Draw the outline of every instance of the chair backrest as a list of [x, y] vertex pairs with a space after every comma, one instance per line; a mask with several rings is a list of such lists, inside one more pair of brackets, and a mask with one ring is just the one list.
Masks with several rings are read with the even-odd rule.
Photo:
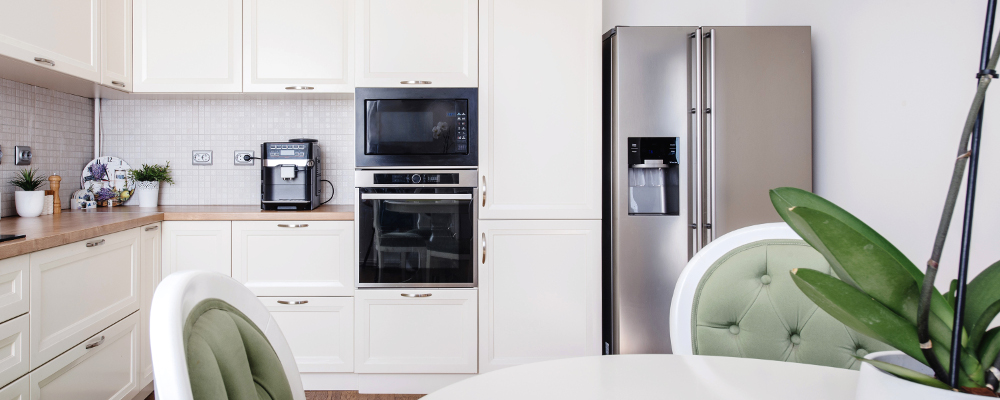
[[799, 290], [790, 276], [790, 270], [797, 268], [809, 268], [835, 276], [825, 258], [805, 242], [784, 222], [753, 226], [735, 231], [718, 238], [696, 254], [685, 267], [674, 290], [670, 313], [670, 337], [675, 354], [702, 354], [787, 361], [854, 369], [858, 369], [861, 363], [853, 357], [890, 349], [887, 345], [853, 331], [820, 309]]
[[[150, 317], [150, 341], [155, 380], [156, 399], [161, 400], [192, 400], [194, 397], [189, 363], [196, 374], [194, 385], [202, 396], [206, 396], [205, 388], [224, 388], [228, 398], [252, 398], [261, 392], [273, 389], [278, 395], [290, 391], [293, 400], [305, 400], [305, 395], [294, 357], [280, 329], [268, 310], [246, 287], [230, 277], [213, 272], [201, 271], [184, 271], [170, 275], [159, 284], [153, 298]], [[247, 387], [247, 373], [252, 373]], [[217, 391], [208, 397], [219, 397]], [[218, 337], [201, 339], [214, 334]], [[254, 378], [264, 381], [255, 383]]]

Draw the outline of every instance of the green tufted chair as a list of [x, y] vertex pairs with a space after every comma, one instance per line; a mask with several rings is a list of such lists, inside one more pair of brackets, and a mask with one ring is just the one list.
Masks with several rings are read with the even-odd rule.
[[819, 308], [798, 289], [788, 273], [795, 268], [808, 268], [835, 275], [822, 255], [806, 243], [784, 222], [753, 226], [735, 231], [718, 238], [696, 254], [684, 269], [675, 288], [671, 305], [670, 334], [674, 354], [689, 354], [740, 357], [805, 363], [858, 370], [860, 363], [854, 357], [892, 348], [850, 329]]
[[202, 271], [186, 271], [172, 274], [160, 283], [154, 295], [150, 317], [150, 341], [157, 400], [305, 400], [305, 395], [294, 357], [281, 331], [267, 309], [254, 294], [236, 280], [218, 273]]

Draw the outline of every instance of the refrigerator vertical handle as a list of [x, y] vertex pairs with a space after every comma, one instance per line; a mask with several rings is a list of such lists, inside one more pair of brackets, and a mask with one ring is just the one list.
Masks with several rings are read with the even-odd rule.
[[716, 124], [716, 93], [715, 65], [716, 61], [716, 33], [713, 28], [703, 37], [708, 43], [704, 48], [708, 59], [705, 77], [706, 117], [704, 141], [705, 151], [705, 170], [706, 180], [704, 193], [706, 217], [703, 223], [704, 235], [703, 244], [706, 245], [716, 238], [714, 225], [716, 218], [716, 150], [715, 146]]
[[703, 79], [702, 29], [698, 28], [695, 32], [691, 34], [693, 55], [692, 78], [690, 84], [690, 89], [692, 93], [691, 101], [692, 127], [690, 137], [689, 177], [690, 185], [690, 204], [691, 210], [690, 225], [691, 249], [689, 257], [693, 257], [703, 246], [703, 222], [702, 159], [703, 155], [702, 148], [704, 109], [702, 101]]

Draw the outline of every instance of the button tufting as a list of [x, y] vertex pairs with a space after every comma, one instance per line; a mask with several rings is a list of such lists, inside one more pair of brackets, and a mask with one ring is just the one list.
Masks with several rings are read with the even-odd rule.
[[767, 285], [771, 283], [771, 278], [770, 276], [765, 274], [761, 276], [760, 280], [762, 284]]
[[799, 335], [797, 334], [793, 334], [790, 336], [790, 340], [794, 345], [798, 345], [801, 344], [801, 339]]
[[869, 354], [869, 353], [867, 350], [860, 348], [856, 350], [855, 354], [859, 357], [863, 357]]
[[729, 330], [731, 334], [736, 335], [740, 333], [740, 327], [734, 324], [729, 327]]

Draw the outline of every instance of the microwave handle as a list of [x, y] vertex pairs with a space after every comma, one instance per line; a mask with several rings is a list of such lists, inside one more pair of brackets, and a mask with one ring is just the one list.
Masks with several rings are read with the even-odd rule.
[[472, 194], [409, 194], [387, 193], [363, 193], [361, 196], [361, 200], [472, 200]]

